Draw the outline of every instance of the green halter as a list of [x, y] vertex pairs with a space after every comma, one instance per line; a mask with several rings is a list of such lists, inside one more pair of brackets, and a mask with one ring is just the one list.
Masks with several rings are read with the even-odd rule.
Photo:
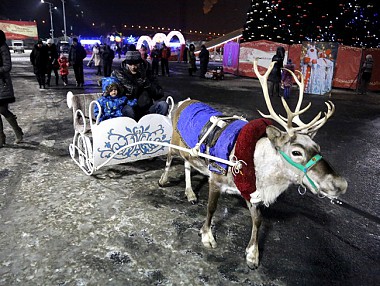
[[317, 191], [318, 189], [315, 184], [310, 178], [307, 174], [307, 171], [319, 161], [323, 158], [322, 157], [320, 154], [318, 154], [314, 156], [304, 165], [294, 162], [289, 156], [282, 151], [280, 150], [278, 150], [285, 160], [293, 166], [302, 171], [314, 189]]

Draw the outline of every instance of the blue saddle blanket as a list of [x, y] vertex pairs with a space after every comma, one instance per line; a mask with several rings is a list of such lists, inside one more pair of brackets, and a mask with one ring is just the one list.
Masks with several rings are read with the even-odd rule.
[[[182, 111], [179, 117], [177, 125], [177, 129], [184, 142], [189, 148], [193, 148], [199, 141], [199, 136], [203, 128], [209, 121], [212, 116], [222, 116], [222, 113], [203, 103], [199, 102], [196, 102], [191, 104]], [[214, 146], [209, 148], [209, 154], [222, 159], [229, 160], [230, 153], [236, 141], [238, 135], [243, 126], [247, 124], [247, 122], [242, 120], [236, 120], [226, 126]], [[210, 170], [216, 173], [223, 174], [227, 174], [228, 165], [218, 162], [212, 161], [209, 165]], [[200, 152], [205, 153], [206, 147], [203, 143], [200, 147]]]

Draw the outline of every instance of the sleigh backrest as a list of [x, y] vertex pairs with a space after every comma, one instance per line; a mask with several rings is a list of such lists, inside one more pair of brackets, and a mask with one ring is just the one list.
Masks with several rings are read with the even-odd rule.
[[78, 111], [84, 114], [84, 120], [86, 120], [86, 130], [83, 131], [87, 133], [90, 129], [90, 123], [89, 125], [90, 119], [95, 122], [95, 117], [91, 118], [90, 103], [95, 100], [102, 96], [102, 93], [80, 94], [73, 94], [72, 92], [68, 92], [67, 97], [67, 104], [69, 108], [72, 108], [73, 114], [73, 122], [75, 131], [82, 132], [84, 124], [82, 116], [78, 116]]

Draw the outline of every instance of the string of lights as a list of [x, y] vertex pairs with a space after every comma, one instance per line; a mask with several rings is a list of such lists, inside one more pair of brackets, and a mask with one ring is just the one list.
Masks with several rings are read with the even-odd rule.
[[376, 0], [352, 0], [348, 1], [340, 0], [311, 0], [307, 1], [301, 0], [252, 0], [250, 8], [247, 13], [247, 18], [243, 33], [243, 41], [251, 41], [265, 39], [290, 44], [305, 41], [330, 41], [352, 46], [372, 48], [370, 47], [380, 47], [379, 38], [380, 29], [379, 14], [379, 8]]

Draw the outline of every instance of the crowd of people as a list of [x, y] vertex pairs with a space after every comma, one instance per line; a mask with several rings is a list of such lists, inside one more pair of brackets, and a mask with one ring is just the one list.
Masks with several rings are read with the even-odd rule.
[[[88, 54], [77, 38], [73, 38], [67, 54], [63, 53], [59, 53], [57, 46], [52, 39], [48, 39], [45, 45], [41, 39], [34, 46], [30, 55], [30, 60], [40, 89], [43, 90], [51, 86], [52, 72], [55, 77], [55, 85], [59, 86], [59, 76], [62, 80], [64, 86], [68, 85], [68, 81], [69, 67], [72, 67], [75, 78], [75, 83], [77, 87], [83, 87], [84, 83], [83, 63]], [[150, 62], [150, 68], [155, 76], [170, 76], [169, 60], [177, 60], [178, 63], [182, 62], [188, 64], [189, 75], [193, 76], [198, 70], [196, 63], [195, 47], [193, 43], [183, 48], [178, 47], [173, 50], [164, 43], [157, 44], [149, 51], [143, 44], [139, 50], [142, 59]], [[130, 47], [126, 45], [121, 48], [119, 44], [113, 48], [109, 45], [96, 43], [89, 52], [91, 56], [87, 64], [88, 67], [94, 67], [96, 71], [95, 75], [99, 76], [108, 77], [111, 75], [113, 62], [116, 55], [120, 59], [122, 53], [126, 54]], [[199, 56], [200, 78], [204, 78], [208, 68], [210, 54], [206, 47], [202, 44]]]
[[[98, 81], [99, 86], [103, 86], [103, 95], [99, 100], [101, 110], [96, 106], [94, 110], [95, 114], [101, 114], [100, 121], [119, 116], [127, 116], [137, 120], [146, 114], [155, 113], [166, 115], [168, 111], [168, 105], [165, 100], [164, 93], [157, 80], [157, 76], [170, 76], [169, 58], [176, 57], [177, 62], [183, 62], [189, 65], [189, 75], [191, 76], [197, 72], [195, 47], [192, 43], [182, 51], [179, 47], [172, 51], [165, 43], [157, 44], [149, 51], [143, 44], [138, 51], [132, 43], [126, 50], [120, 48], [115, 50], [106, 44], [101, 45], [97, 43], [92, 47], [91, 56], [87, 64], [88, 68], [94, 66], [96, 71], [95, 75], [103, 77]], [[36, 43], [30, 55], [30, 59], [40, 90], [50, 87], [52, 74], [54, 73], [56, 86], [59, 86], [59, 75], [65, 86], [69, 84], [68, 80], [69, 66], [73, 70], [77, 87], [84, 87], [84, 77], [83, 66], [87, 53], [85, 49], [77, 38], [73, 38], [68, 54], [59, 54], [57, 47], [52, 39], [48, 39], [45, 45], [41, 40]], [[209, 52], [203, 44], [199, 55], [200, 65], [200, 77], [205, 78], [209, 60]], [[125, 59], [121, 64], [120, 69], [113, 70], [112, 66], [115, 55], [121, 58], [122, 49], [125, 54]], [[104, 86], [103, 80], [107, 81], [108, 85]], [[113, 82], [108, 82], [111, 77]]]
[[71, 45], [67, 56], [63, 53], [59, 55], [57, 47], [52, 39], [48, 39], [46, 45], [40, 39], [34, 46], [30, 55], [30, 61], [33, 67], [34, 73], [36, 76], [37, 81], [41, 90], [45, 89], [50, 86], [51, 78], [51, 73], [54, 71], [56, 87], [59, 85], [59, 75], [60, 75], [64, 85], [68, 85], [69, 66], [72, 66], [74, 73], [77, 87], [83, 87], [84, 81], [83, 62], [87, 55], [87, 53], [84, 48], [80, 43], [77, 38], [73, 38], [72, 45]]
[[[112, 70], [112, 64], [116, 52], [108, 45], [101, 46], [97, 43], [92, 49], [92, 54], [88, 64], [89, 67], [96, 66], [96, 75], [104, 77], [99, 82], [104, 81], [103, 94], [99, 99], [100, 111], [97, 105], [93, 110], [96, 116], [100, 113], [100, 121], [120, 116], [124, 116], [139, 120], [142, 116], [152, 113], [167, 115], [168, 111], [168, 106], [164, 92], [157, 79], [159, 72], [159, 65], [161, 65], [161, 76], [170, 76], [169, 61], [171, 54], [171, 49], [164, 44], [160, 46], [156, 45], [150, 52], [150, 61], [148, 61], [148, 50], [143, 45], [138, 51], [132, 43], [125, 53], [125, 58], [118, 69]], [[57, 47], [52, 39], [47, 39], [46, 46], [40, 39], [35, 45], [30, 55], [30, 60], [40, 89], [45, 89], [51, 85], [52, 72], [55, 77], [55, 85], [59, 86], [59, 75], [64, 85], [68, 85], [69, 66], [73, 69], [77, 87], [83, 87], [84, 83], [83, 62], [88, 54], [77, 38], [74, 38], [67, 55], [58, 53]], [[17, 117], [9, 109], [9, 104], [15, 102], [14, 92], [10, 72], [12, 68], [11, 58], [4, 31], [0, 30], [0, 78], [2, 82], [0, 86], [0, 149], [5, 143], [6, 137], [3, 131], [2, 116], [6, 119], [13, 129], [16, 137], [15, 143], [21, 143], [24, 134], [17, 122]], [[290, 58], [284, 67], [285, 50], [283, 47], [278, 47], [272, 59], [275, 63], [273, 68], [268, 78], [268, 88], [270, 96], [282, 96], [286, 99], [290, 97], [290, 93], [294, 80], [291, 72], [295, 71], [295, 66]], [[189, 77], [197, 72], [195, 49], [194, 43], [180, 51], [175, 49], [176, 60], [187, 64]], [[373, 63], [373, 57], [368, 53], [360, 71], [360, 93], [365, 94], [372, 75]], [[207, 71], [210, 54], [203, 44], [199, 54], [200, 66], [200, 77], [204, 78]], [[284, 90], [282, 95], [280, 91], [280, 87]], [[120, 55], [120, 50], [116, 54]]]

